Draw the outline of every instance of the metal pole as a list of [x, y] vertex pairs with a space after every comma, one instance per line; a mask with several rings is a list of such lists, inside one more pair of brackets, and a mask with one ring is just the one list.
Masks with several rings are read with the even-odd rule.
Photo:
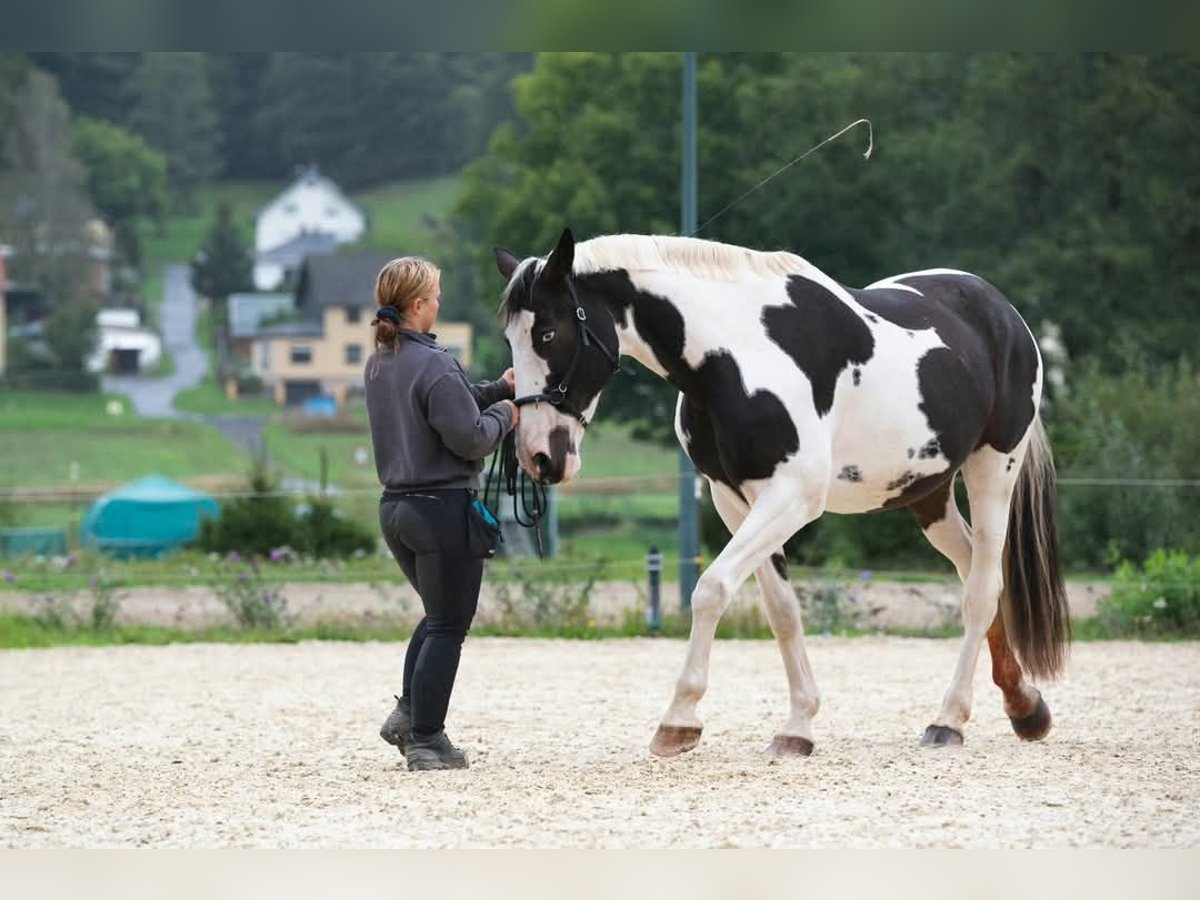
[[[696, 230], [697, 219], [696, 118], [696, 52], [685, 52], [683, 60], [681, 215], [681, 235], [689, 235]], [[695, 488], [696, 476], [691, 460], [681, 448], [679, 455], [679, 543], [680, 561], [679, 576], [682, 611], [690, 611], [692, 594], [698, 577], [698, 507]]]

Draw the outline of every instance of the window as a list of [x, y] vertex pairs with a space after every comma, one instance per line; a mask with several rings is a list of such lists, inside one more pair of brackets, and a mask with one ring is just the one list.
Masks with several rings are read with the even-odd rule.
[[346, 364], [359, 364], [362, 360], [362, 345], [357, 343], [346, 344], [344, 349], [345, 353], [345, 360]]
[[356, 324], [360, 322], [362, 309], [358, 307], [345, 307], [346, 322], [350, 324]]
[[290, 359], [293, 364], [308, 364], [312, 362], [312, 348], [308, 345], [291, 345]]

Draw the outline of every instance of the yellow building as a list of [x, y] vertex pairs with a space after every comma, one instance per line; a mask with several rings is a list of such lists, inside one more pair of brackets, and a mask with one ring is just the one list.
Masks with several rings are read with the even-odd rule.
[[[393, 256], [378, 254], [345, 254], [310, 257], [302, 265], [296, 291], [295, 319], [260, 328], [252, 341], [251, 368], [272, 392], [278, 405], [294, 406], [314, 396], [327, 395], [335, 398], [340, 410], [349, 397], [362, 392], [364, 363], [373, 350], [373, 330], [370, 325], [375, 307], [374, 286], [378, 272]], [[457, 356], [465, 368], [470, 365], [473, 333], [470, 324], [440, 323], [437, 332], [439, 342]]]

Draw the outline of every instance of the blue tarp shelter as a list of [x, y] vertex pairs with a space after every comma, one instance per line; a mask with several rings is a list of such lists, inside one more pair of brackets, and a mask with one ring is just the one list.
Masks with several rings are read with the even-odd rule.
[[86, 512], [81, 527], [81, 544], [122, 556], [153, 556], [195, 540], [199, 536], [202, 518], [219, 515], [219, 508], [213, 497], [159, 475], [151, 475], [106, 494], [94, 501]]

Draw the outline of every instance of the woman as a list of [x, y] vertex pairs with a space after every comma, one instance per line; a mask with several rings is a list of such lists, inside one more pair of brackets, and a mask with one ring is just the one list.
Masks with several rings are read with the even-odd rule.
[[467, 550], [467, 511], [479, 483], [483, 460], [518, 422], [519, 410], [512, 401], [514, 384], [512, 368], [494, 382], [471, 386], [455, 358], [437, 343], [432, 331], [439, 311], [440, 271], [430, 262], [414, 256], [391, 260], [379, 273], [376, 284], [375, 351], [365, 363], [365, 393], [378, 476], [384, 488], [380, 509], [380, 525], [389, 549], [422, 600], [425, 615], [410, 638], [404, 665], [402, 693], [379, 734], [404, 752], [410, 770], [467, 768], [467, 755], [449, 742], [444, 722], [459, 663], [461, 647], [476, 610], [484, 563]]

